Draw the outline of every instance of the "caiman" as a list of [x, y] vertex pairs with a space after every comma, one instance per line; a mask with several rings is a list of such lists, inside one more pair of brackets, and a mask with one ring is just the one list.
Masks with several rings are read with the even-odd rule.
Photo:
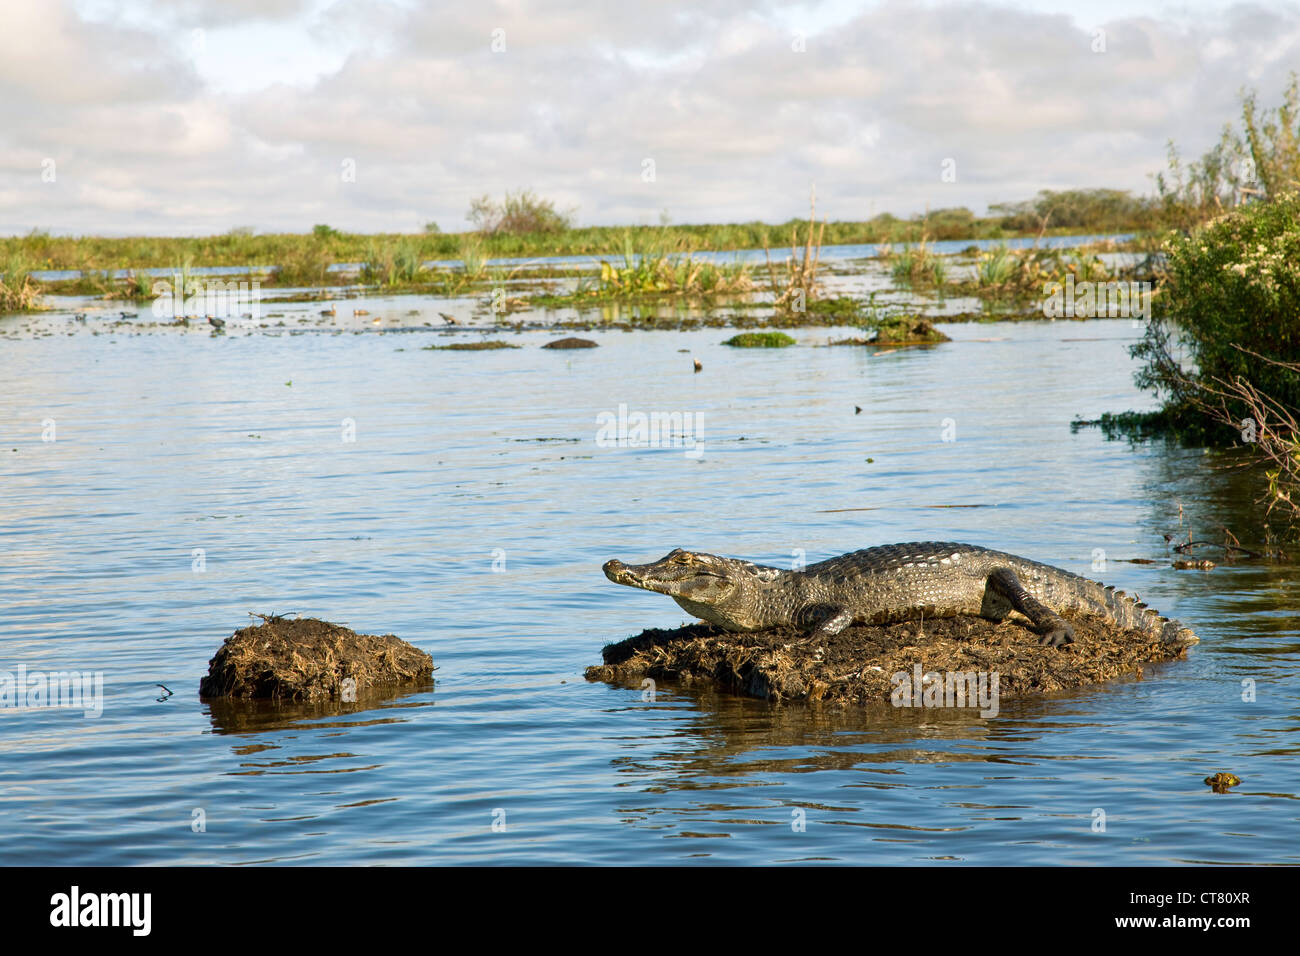
[[877, 625], [962, 615], [1002, 620], [1014, 609], [1026, 617], [1044, 645], [1058, 647], [1074, 642], [1073, 628], [1058, 612], [1068, 610], [1098, 615], [1121, 629], [1145, 632], [1170, 642], [1195, 643], [1198, 639], [1182, 623], [1163, 617], [1133, 596], [1058, 568], [1006, 553], [961, 543], [925, 542], [887, 545], [852, 552], [794, 571], [679, 548], [652, 564], [628, 565], [613, 559], [602, 567], [610, 581], [668, 595], [693, 616], [736, 632], [788, 626], [809, 630], [806, 641], [829, 638], [852, 624]]

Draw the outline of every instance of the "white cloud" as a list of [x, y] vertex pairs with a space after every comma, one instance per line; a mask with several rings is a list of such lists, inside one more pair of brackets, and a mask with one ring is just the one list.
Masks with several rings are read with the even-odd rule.
[[[675, 221], [780, 220], [805, 211], [808, 185], [816, 180], [821, 210], [837, 219], [963, 204], [981, 212], [988, 202], [1025, 198], [1039, 189], [1105, 185], [1145, 192], [1171, 138], [1195, 156], [1238, 114], [1237, 89], [1257, 86], [1261, 105], [1275, 105], [1288, 69], [1300, 62], [1300, 6], [1198, 9], [1195, 22], [1153, 6], [1138, 17], [1101, 8], [1084, 19], [1047, 3], [826, 3], [795, 7], [734, 2], [639, 4], [493, 2], [471, 5], [316, 0], [62, 3], [11, 0], [0, 40], [0, 233], [40, 226], [68, 232], [204, 233], [250, 223], [263, 230], [302, 230], [319, 221], [354, 230], [413, 230], [432, 218], [446, 229], [461, 228], [470, 197], [524, 186], [579, 210], [580, 222], [652, 222], [667, 207]], [[1106, 52], [1092, 52], [1092, 20], [1105, 16]], [[57, 183], [41, 182], [41, 162], [52, 157], [58, 164]], [[957, 161], [957, 183], [940, 182], [941, 162]], [[807, 26], [804, 52], [792, 50], [793, 32]], [[356, 161], [356, 183], [340, 177], [346, 159]], [[505, 52], [492, 53], [493, 30], [504, 30]], [[646, 158], [655, 162], [655, 183], [640, 176]], [[205, 31], [198, 51], [187, 41], [193, 28]]]

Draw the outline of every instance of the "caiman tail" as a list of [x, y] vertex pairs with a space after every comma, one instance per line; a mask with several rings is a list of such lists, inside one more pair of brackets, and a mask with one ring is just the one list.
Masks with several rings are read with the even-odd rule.
[[1137, 596], [1078, 576], [1068, 588], [1052, 589], [1052, 603], [1062, 609], [1071, 609], [1101, 616], [1120, 628], [1148, 633], [1164, 642], [1183, 643], [1195, 643], [1199, 640], [1191, 629], [1178, 620], [1162, 616]]

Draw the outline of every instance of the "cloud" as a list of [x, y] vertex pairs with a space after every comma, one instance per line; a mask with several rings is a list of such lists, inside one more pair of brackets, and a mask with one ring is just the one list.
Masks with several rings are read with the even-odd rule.
[[[1198, 155], [1239, 112], [1238, 89], [1256, 87], [1263, 106], [1276, 104], [1290, 66], [1300, 62], [1300, 8], [1239, 4], [1195, 25], [1146, 14], [1082, 26], [1066, 15], [993, 2], [885, 3], [837, 16], [794, 8], [734, 2], [642, 5], [494, 2], [469, 6], [360, 2], [116, 3], [97, 6], [16, 0], [0, 37], [0, 233], [39, 227], [71, 232], [203, 234], [246, 224], [265, 230], [302, 230], [319, 221], [352, 230], [413, 230], [431, 218], [455, 230], [474, 195], [526, 187], [577, 210], [582, 223], [653, 222], [667, 208], [675, 221], [782, 220], [805, 211], [809, 184], [816, 181], [820, 209], [836, 219], [966, 204], [981, 213], [987, 203], [1028, 197], [1043, 187], [1110, 186], [1145, 192], [1172, 138], [1186, 155]], [[213, 46], [240, 50], [238, 86], [216, 82]], [[209, 50], [193, 50], [191, 29], [207, 30]], [[956, 163], [957, 182], [940, 181], [945, 159]], [[54, 184], [40, 178], [46, 159], [58, 164]], [[341, 175], [350, 160], [356, 182]]]

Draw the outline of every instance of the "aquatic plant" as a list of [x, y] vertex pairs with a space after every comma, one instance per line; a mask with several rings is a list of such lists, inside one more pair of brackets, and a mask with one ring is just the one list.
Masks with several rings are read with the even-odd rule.
[[946, 271], [941, 258], [928, 247], [928, 236], [923, 235], [919, 244], [906, 246], [899, 252], [891, 255], [891, 275], [897, 281], [909, 287], [942, 286], [946, 278]]
[[977, 285], [988, 287], [1005, 287], [1011, 280], [1017, 271], [1018, 265], [1016, 258], [1005, 245], [1001, 245], [979, 255], [975, 272], [975, 281]]
[[583, 279], [571, 295], [534, 297], [549, 304], [577, 304], [594, 300], [611, 300], [685, 296], [704, 297], [747, 293], [753, 288], [750, 266], [744, 262], [720, 263], [697, 258], [689, 252], [637, 245], [635, 240], [640, 234], [627, 229], [623, 236], [621, 259], [602, 259], [597, 277]]
[[1077, 282], [1095, 282], [1108, 281], [1112, 275], [1098, 255], [1085, 255], [1077, 250], [1066, 251], [1035, 247], [1030, 249], [1014, 250], [1000, 246], [978, 254], [971, 281], [952, 283], [953, 290], [987, 299], [1020, 299], [1043, 296], [1046, 284], [1064, 283], [1070, 275]]

